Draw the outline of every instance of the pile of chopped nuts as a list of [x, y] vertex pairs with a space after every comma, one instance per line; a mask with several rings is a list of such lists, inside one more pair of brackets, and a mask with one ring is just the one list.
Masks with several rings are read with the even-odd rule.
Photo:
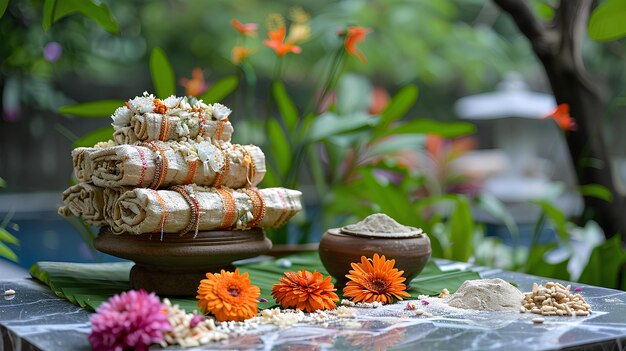
[[570, 294], [570, 284], [566, 287], [559, 283], [548, 282], [545, 287], [534, 283], [531, 292], [524, 293], [524, 297], [520, 309], [521, 313], [529, 312], [546, 316], [588, 316], [591, 312], [591, 306], [587, 304], [580, 294]]

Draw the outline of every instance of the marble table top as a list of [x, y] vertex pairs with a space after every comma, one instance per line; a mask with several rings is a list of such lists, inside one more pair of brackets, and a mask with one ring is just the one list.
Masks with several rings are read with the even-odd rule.
[[[396, 349], [451, 350], [542, 350], [571, 349], [626, 350], [626, 292], [591, 286], [582, 286], [581, 293], [594, 311], [590, 317], [547, 317], [544, 324], [532, 324], [531, 319], [537, 315], [512, 312], [476, 312], [445, 310], [431, 310], [432, 317], [417, 316], [406, 312], [406, 301], [376, 309], [358, 309], [357, 323], [321, 325], [303, 325], [282, 329], [272, 326], [263, 326], [246, 334], [231, 338], [228, 342], [205, 345], [201, 349], [290, 350], [391, 350]], [[0, 289], [13, 289], [17, 292], [12, 299], [0, 298], [0, 350], [90, 350], [87, 336], [90, 331], [88, 320], [89, 312], [55, 296], [46, 286], [32, 279], [16, 279], [12, 280], [0, 280]], [[498, 278], [517, 283], [521, 291], [530, 291], [533, 282], [544, 283], [549, 279], [524, 274], [472, 266], [484, 278]], [[460, 264], [443, 261], [436, 261], [443, 270]]]

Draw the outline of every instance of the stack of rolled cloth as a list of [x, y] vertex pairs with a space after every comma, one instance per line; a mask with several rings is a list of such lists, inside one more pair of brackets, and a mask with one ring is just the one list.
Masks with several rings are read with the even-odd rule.
[[231, 110], [220, 104], [207, 105], [200, 101], [191, 101], [187, 98], [171, 97], [161, 100], [144, 92], [143, 96], [132, 99], [116, 110], [112, 117], [115, 131], [112, 140], [89, 147], [76, 148], [72, 152], [74, 171], [79, 182], [63, 192], [63, 205], [58, 212], [64, 216], [81, 216], [88, 225], [110, 227], [114, 233], [142, 234], [147, 233], [177, 233], [181, 235], [191, 232], [228, 229], [273, 228], [282, 226], [301, 209], [300, 191], [281, 188], [256, 189], [265, 174], [265, 157], [261, 149], [253, 145], [230, 144], [233, 128], [228, 119]]

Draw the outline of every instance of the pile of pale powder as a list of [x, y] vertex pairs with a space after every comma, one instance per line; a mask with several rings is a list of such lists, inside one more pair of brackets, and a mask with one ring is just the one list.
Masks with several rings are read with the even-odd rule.
[[358, 223], [346, 226], [344, 229], [354, 232], [367, 233], [398, 233], [411, 232], [415, 230], [415, 228], [405, 226], [400, 224], [390, 217], [385, 214], [377, 213], [379, 214], [374, 214], [367, 217]]
[[448, 302], [449, 306], [465, 309], [492, 311], [519, 311], [523, 295], [520, 291], [509, 283], [499, 278], [494, 279], [489, 279], [467, 280], [460, 286], [456, 293], [449, 298]]

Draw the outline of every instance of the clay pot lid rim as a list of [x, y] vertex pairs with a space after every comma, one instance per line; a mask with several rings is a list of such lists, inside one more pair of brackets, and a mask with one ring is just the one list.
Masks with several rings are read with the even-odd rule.
[[344, 227], [339, 228], [332, 228], [328, 230], [329, 233], [336, 234], [343, 234], [347, 235], [360, 237], [379, 238], [408, 238], [423, 237], [425, 234], [421, 228], [407, 227], [413, 229], [408, 232], [382, 233], [376, 232], [364, 232], [352, 231]]

